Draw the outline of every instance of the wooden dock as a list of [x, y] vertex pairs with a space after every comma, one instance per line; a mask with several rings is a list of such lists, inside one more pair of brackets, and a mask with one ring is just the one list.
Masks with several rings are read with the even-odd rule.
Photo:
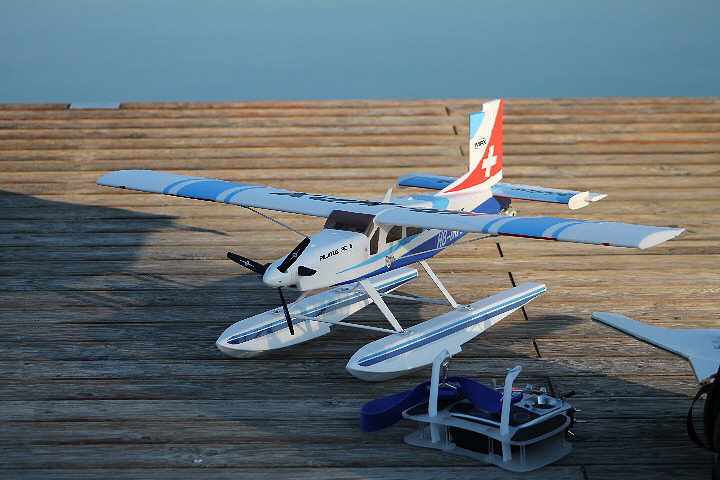
[[[0, 397], [0, 478], [268, 478], [411, 479], [463, 478], [604, 479], [709, 479], [713, 456], [692, 445], [685, 432], [685, 415], [698, 386], [688, 364], [591, 322], [591, 311], [614, 311], [650, 324], [675, 327], [718, 328], [720, 278], [720, 99], [667, 99], [506, 99], [504, 114], [504, 177], [507, 182], [608, 193], [608, 198], [576, 212], [536, 202], [514, 202], [519, 214], [598, 219], [687, 228], [679, 238], [645, 251], [506, 238], [485, 240], [446, 250], [430, 263], [459, 301], [467, 303], [525, 281], [546, 282], [549, 292], [527, 306], [527, 319], [518, 311], [467, 345], [454, 360], [451, 373], [484, 380], [503, 378], [507, 367], [524, 366], [519, 382], [548, 385], [553, 393], [577, 391], [571, 403], [582, 410], [572, 453], [561, 461], [528, 475], [517, 475], [465, 458], [404, 445], [402, 438], [416, 426], [403, 422], [383, 432], [365, 433], [358, 426], [360, 405], [373, 398], [407, 389], [429, 376], [429, 370], [380, 384], [361, 382], [345, 372], [348, 357], [377, 335], [343, 328], [309, 343], [252, 360], [230, 359], [213, 345], [227, 325], [277, 305], [276, 293], [225, 257], [228, 249], [263, 262], [281, 257], [298, 242], [298, 236], [240, 207], [98, 187], [95, 180], [115, 169], [145, 168], [366, 199], [381, 198], [399, 175], [413, 171], [458, 176], [467, 170], [467, 114], [479, 109], [483, 99], [435, 100], [122, 104], [119, 109], [72, 110], [66, 105], [0, 105]], [[407, 325], [442, 313], [442, 307], [393, 305], [400, 322]], [[281, 213], [277, 218], [304, 232], [315, 232], [323, 220]], [[429, 280], [421, 278], [403, 290], [423, 296], [438, 296]], [[373, 306], [355, 318], [372, 326], [384, 322]]]

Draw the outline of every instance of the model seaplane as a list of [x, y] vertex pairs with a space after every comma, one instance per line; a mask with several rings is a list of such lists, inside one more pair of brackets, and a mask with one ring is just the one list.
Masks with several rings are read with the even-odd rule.
[[[545, 217], [527, 218], [515, 216], [509, 202], [518, 199], [567, 204], [573, 210], [605, 197], [601, 194], [502, 183], [502, 99], [484, 103], [482, 110], [469, 116], [469, 171], [459, 178], [411, 173], [397, 179], [397, 188], [418, 187], [436, 191], [432, 193], [391, 198], [392, 188], [383, 199], [370, 201], [344, 198], [326, 194], [313, 194], [219, 180], [145, 170], [120, 170], [103, 175], [97, 183], [101, 185], [239, 205], [280, 223], [254, 209], [258, 208], [327, 218], [323, 230], [302, 240], [289, 254], [265, 265], [228, 251], [228, 258], [261, 275], [264, 283], [279, 290], [282, 307], [242, 320], [229, 327], [216, 342], [220, 350], [232, 356], [244, 357], [310, 340], [328, 333], [332, 324], [380, 331], [388, 335], [361, 348], [348, 362], [347, 369], [355, 376], [368, 380], [385, 380], [429, 364], [443, 348], [453, 355], [460, 351], [460, 346], [545, 291], [544, 284], [526, 283], [468, 305], [458, 305], [425, 261], [470, 233], [502, 235], [643, 249], [676, 237], [683, 229]], [[424, 300], [390, 293], [419, 275], [414, 264], [419, 263], [444, 295], [452, 311], [409, 328], [402, 327], [382, 297]], [[392, 327], [385, 328], [345, 322], [346, 317], [374, 302]], [[300, 298], [288, 306], [282, 288], [292, 288], [301, 292]], [[308, 292], [329, 289], [312, 295]]]

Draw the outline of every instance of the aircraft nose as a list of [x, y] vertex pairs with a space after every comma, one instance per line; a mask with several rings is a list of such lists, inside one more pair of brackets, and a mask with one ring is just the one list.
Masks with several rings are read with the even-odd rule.
[[288, 272], [283, 273], [279, 271], [277, 267], [270, 266], [265, 272], [263, 276], [263, 282], [267, 285], [273, 287], [282, 287], [294, 284], [295, 282], [295, 276]]

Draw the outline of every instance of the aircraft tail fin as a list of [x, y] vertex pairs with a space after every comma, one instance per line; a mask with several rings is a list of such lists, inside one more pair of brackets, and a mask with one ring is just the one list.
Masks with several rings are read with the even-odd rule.
[[461, 193], [466, 194], [489, 190], [491, 186], [500, 181], [502, 177], [502, 98], [483, 103], [483, 110], [469, 115], [469, 172], [441, 190], [438, 195]]

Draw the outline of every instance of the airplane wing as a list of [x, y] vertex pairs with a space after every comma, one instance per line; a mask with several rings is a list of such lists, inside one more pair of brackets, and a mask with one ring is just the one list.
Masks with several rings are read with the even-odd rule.
[[579, 220], [548, 217], [535, 217], [531, 218], [515, 216], [478, 214], [467, 212], [448, 211], [416, 208], [391, 208], [378, 214], [375, 219], [376, 223], [481, 233], [591, 244], [645, 249], [668, 240], [680, 234], [685, 229], [647, 226], [612, 222]]
[[638, 340], [685, 359], [690, 363], [698, 381], [702, 382], [717, 372], [720, 365], [720, 329], [671, 329], [647, 325], [619, 314], [604, 312], [593, 312], [592, 319], [597, 322], [605, 325]]
[[322, 217], [328, 217], [333, 210], [342, 209], [362, 213], [375, 214], [389, 206], [380, 202], [351, 199], [320, 194], [312, 194], [214, 179], [188, 176], [149, 170], [120, 170], [103, 175], [96, 181], [99, 185], [130, 189], [153, 193], [158, 193], [230, 204]]
[[165, 194], [258, 208], [323, 217], [328, 217], [333, 210], [342, 210], [375, 215], [375, 223], [384, 224], [523, 237], [644, 249], [671, 239], [681, 233], [683, 229], [646, 226], [611, 222], [576, 220], [547, 217], [528, 218], [504, 215], [493, 215], [406, 206], [391, 203], [351, 199], [321, 194], [313, 194], [219, 180], [146, 170], [122, 170], [105, 174], [96, 182], [101, 185]]

